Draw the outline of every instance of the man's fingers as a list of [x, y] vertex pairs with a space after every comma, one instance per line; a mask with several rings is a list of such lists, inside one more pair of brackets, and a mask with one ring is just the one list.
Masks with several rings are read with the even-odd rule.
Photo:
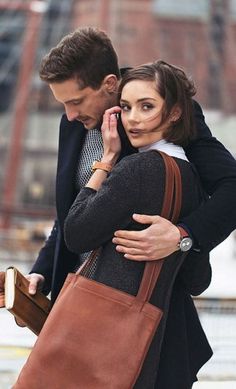
[[5, 296], [4, 295], [0, 295], [0, 308], [6, 307], [5, 306]]
[[30, 281], [29, 289], [29, 293], [32, 295], [35, 295], [37, 290], [37, 283], [33, 281]]
[[25, 322], [21, 319], [17, 319], [19, 318], [14, 317], [16, 324], [20, 327], [26, 327], [26, 326]]
[[1, 271], [0, 274], [0, 292], [4, 292], [5, 277], [5, 272]]
[[156, 216], [147, 215], [137, 214], [133, 214], [133, 219], [139, 223], [144, 224], [153, 224], [155, 221], [155, 224], [158, 220], [159, 216], [155, 215]]
[[26, 275], [25, 277], [27, 278], [30, 283], [29, 286], [29, 292], [32, 296], [33, 295], [36, 293], [37, 289], [38, 282], [38, 278], [32, 275]]
[[[145, 230], [138, 231], [118, 230], [117, 230], [114, 235], [117, 238], [125, 239], [130, 240], [137, 241], [142, 239], [143, 237], [144, 239]], [[133, 219], [138, 222], [142, 224], [150, 224], [150, 225], [154, 223], [156, 224], [158, 221], [158, 219], [162, 219], [158, 216], [154, 216], [137, 214], [133, 214]]]
[[125, 254], [124, 257], [128, 260], [139, 261], [137, 262], [145, 261], [148, 259], [146, 258], [142, 255], [137, 255]]
[[6, 307], [5, 306], [5, 272], [0, 272], [0, 308]]
[[140, 223], [148, 225], [148, 227], [141, 231], [130, 231], [120, 230], [116, 231], [112, 242], [117, 245], [116, 250], [123, 253], [127, 259], [140, 261], [143, 260], [155, 260], [167, 257], [169, 255], [178, 249], [179, 231], [177, 227], [173, 225], [170, 221], [157, 215], [154, 216], [137, 214], [133, 214], [133, 219]]
[[[121, 240], [130, 241], [132, 242], [132, 245], [135, 241], [139, 241], [142, 237], [143, 233], [143, 231], [131, 231], [123, 230], [119, 230], [114, 233], [114, 239], [116, 239], [119, 244], [124, 244], [119, 242], [121, 242]], [[115, 241], [114, 243], [116, 243]]]
[[175, 251], [177, 251], [177, 249], [175, 249], [173, 250], [168, 251], [164, 250], [159, 250], [158, 253], [155, 254], [155, 258], [150, 252], [150, 254], [144, 253], [140, 254], [136, 254], [128, 253], [124, 254], [124, 256], [127, 260], [140, 261], [153, 261], [163, 259], [167, 257], [167, 256], [171, 254]]
[[117, 247], [116, 245], [116, 250], [119, 252], [131, 255], [142, 255], [144, 257], [146, 254], [144, 250], [136, 248], [133, 247], [129, 248], [122, 246], [118, 245]]
[[140, 243], [140, 241], [133, 240], [128, 238], [128, 239], [121, 238], [115, 237], [112, 241], [114, 244], [126, 247], [138, 248], [142, 248], [142, 243]]
[[26, 275], [26, 277], [30, 283], [29, 286], [29, 293], [33, 295], [36, 293], [37, 289], [41, 290], [43, 285], [44, 279], [44, 277], [43, 276], [39, 274], [34, 273], [32, 274]]
[[155, 261], [161, 259], [162, 259], [166, 256], [162, 255], [161, 254], [158, 258], [146, 257], [142, 256], [144, 255], [139, 255], [125, 254], [124, 256], [127, 260], [140, 261]]

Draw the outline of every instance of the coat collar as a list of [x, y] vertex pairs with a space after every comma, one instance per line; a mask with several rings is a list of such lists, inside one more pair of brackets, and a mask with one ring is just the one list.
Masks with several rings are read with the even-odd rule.
[[60, 224], [62, 225], [70, 207], [75, 197], [75, 184], [74, 186], [76, 166], [78, 162], [79, 154], [81, 150], [86, 132], [86, 130], [82, 124], [77, 121], [69, 122], [65, 114], [61, 118], [59, 140], [58, 161], [56, 183], [56, 202], [57, 214]]

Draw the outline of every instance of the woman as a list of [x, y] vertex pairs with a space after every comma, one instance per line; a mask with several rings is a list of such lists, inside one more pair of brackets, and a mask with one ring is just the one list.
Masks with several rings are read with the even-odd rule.
[[[161, 150], [174, 157], [181, 171], [183, 190], [182, 206], [180, 218], [189, 213], [203, 201], [203, 195], [193, 167], [188, 161], [182, 147], [194, 137], [194, 129], [191, 97], [195, 94], [194, 86], [181, 69], [161, 61], [152, 64], [144, 65], [127, 72], [120, 83], [120, 107], [109, 108], [104, 115], [102, 130], [104, 145], [104, 153], [100, 162], [95, 164], [94, 173], [86, 186], [80, 192], [71, 208], [65, 223], [65, 237], [68, 248], [78, 254], [101, 247], [92, 277], [98, 281], [131, 294], [137, 293], [144, 266], [144, 261], [135, 262], [125, 259], [122, 253], [116, 251], [112, 239], [114, 232], [119, 229], [141, 229], [140, 225], [135, 223], [132, 218], [133, 213], [160, 215], [165, 185], [165, 170], [161, 155], [155, 150]], [[188, 281], [194, 279], [192, 272], [197, 261], [204, 268], [205, 286], [210, 283], [210, 271], [208, 256], [202, 257], [190, 252], [180, 271], [173, 288], [164, 340], [160, 339], [160, 332], [155, 335], [135, 388], [182, 389], [191, 388], [199, 369], [210, 357], [212, 353], [197, 316], [190, 294], [195, 292], [193, 285]], [[166, 318], [169, 302], [167, 296], [174, 279], [176, 262], [168, 257], [164, 262], [159, 282], [150, 301], [164, 309]], [[116, 114], [119, 113], [127, 136], [133, 147], [137, 148], [139, 153], [126, 157], [116, 164], [121, 148], [117, 128]], [[200, 276], [197, 282], [201, 282], [201, 266], [200, 267]], [[165, 319], [162, 324], [164, 329]]]

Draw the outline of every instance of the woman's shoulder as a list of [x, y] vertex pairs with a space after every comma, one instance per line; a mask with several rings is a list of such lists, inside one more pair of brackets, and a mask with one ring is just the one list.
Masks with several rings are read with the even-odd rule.
[[155, 180], [157, 176], [163, 175], [164, 171], [164, 163], [162, 158], [160, 154], [154, 151], [146, 151], [148, 152], [137, 153], [124, 157], [120, 162], [116, 164], [116, 165], [112, 171], [111, 176], [115, 179], [122, 179], [122, 181], [126, 181], [124, 180], [139, 182], [140, 178], [144, 184], [146, 181]]
[[[156, 172], [154, 173], [160, 172], [165, 170], [164, 166], [164, 161], [162, 155], [158, 151], [154, 150], [148, 150], [150, 151], [141, 152], [130, 155], [125, 157], [118, 163], [114, 169], [114, 173], [120, 174], [121, 170], [123, 174], [128, 174], [137, 172], [138, 174], [143, 171]], [[181, 159], [179, 158], [173, 157], [177, 163], [180, 170], [182, 174], [187, 174], [187, 172], [192, 175], [193, 171], [192, 164], [186, 160]]]
[[127, 172], [127, 174], [137, 172], [138, 174], [144, 170], [146, 171], [150, 171], [154, 170], [156, 171], [160, 169], [161, 170], [163, 169], [164, 163], [161, 154], [154, 150], [150, 150], [150, 151], [141, 152], [130, 155], [123, 158], [116, 166], [116, 172], [120, 172], [121, 169], [123, 172]]
[[162, 157], [160, 153], [154, 150], [149, 150], [151, 151], [140, 152], [124, 157], [119, 163], [120, 165], [120, 163], [124, 166], [140, 166], [151, 163], [157, 163], [162, 161]]

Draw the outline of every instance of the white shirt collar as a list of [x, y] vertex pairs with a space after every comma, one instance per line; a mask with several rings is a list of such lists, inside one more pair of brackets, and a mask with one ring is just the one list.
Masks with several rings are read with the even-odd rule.
[[173, 157], [178, 157], [176, 158], [182, 159], [189, 162], [186, 156], [184, 149], [180, 146], [174, 144], [170, 142], [168, 142], [164, 139], [162, 139], [158, 141], [149, 145], [142, 147], [139, 148], [139, 152], [143, 152], [151, 150], [159, 150], [164, 152], [169, 155]]

